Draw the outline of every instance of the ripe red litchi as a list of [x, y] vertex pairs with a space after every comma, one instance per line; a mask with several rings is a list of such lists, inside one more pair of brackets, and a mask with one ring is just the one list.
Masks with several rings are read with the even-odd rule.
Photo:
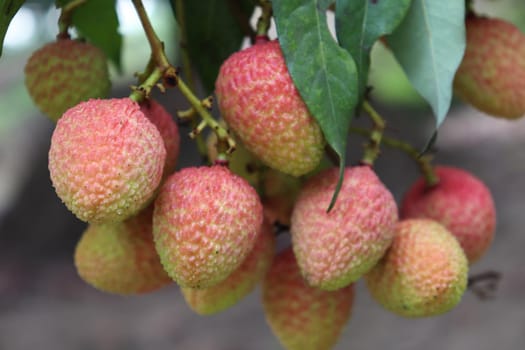
[[334, 168], [323, 171], [308, 180], [300, 192], [292, 214], [291, 223], [292, 244], [301, 272], [310, 285], [326, 290], [337, 290], [355, 281], [374, 266], [390, 245], [393, 237], [395, 225], [398, 219], [396, 204], [392, 195], [369, 166], [359, 166], [345, 169], [342, 187], [335, 205], [330, 212], [327, 212], [338, 178], [339, 170]]
[[442, 314], [450, 310], [459, 303], [467, 285], [468, 263], [465, 255], [457, 241], [445, 227], [431, 219], [410, 219], [402, 221], [397, 225], [395, 237], [391, 247], [380, 261], [365, 277], [368, 288], [374, 298], [385, 308], [399, 315], [409, 317], [424, 317]]
[[458, 240], [465, 252], [470, 263], [477, 261], [487, 250], [491, 243], [495, 232], [496, 215], [493, 200], [489, 189], [477, 178], [468, 172], [458, 168], [439, 166], [435, 170], [440, 182], [435, 186], [428, 188], [423, 178], [414, 183], [404, 197], [401, 207], [401, 218], [429, 218], [437, 221], [446, 227]]
[[256, 286], [261, 280], [269, 268], [273, 259], [275, 251], [275, 236], [272, 225], [264, 221], [253, 248], [250, 253], [240, 266], [224, 280], [213, 286], [205, 289], [182, 288], [182, 292], [188, 305], [196, 312], [203, 315], [208, 315], [222, 311], [234, 305], [254, 290]]
[[222, 65], [216, 82], [216, 92], [218, 103], [222, 116], [230, 127], [239, 137], [247, 149], [269, 166], [288, 174], [298, 176], [308, 173], [317, 166], [323, 155], [325, 142], [320, 127], [310, 113], [295, 87], [289, 74], [278, 41], [272, 41], [258, 44], [230, 56]]
[[263, 282], [263, 305], [266, 319], [273, 332], [286, 350], [328, 350], [333, 348], [337, 342], [343, 328], [349, 320], [354, 297], [354, 287], [350, 285], [336, 291], [325, 291], [309, 286], [302, 277], [296, 262], [292, 249], [287, 249], [276, 256], [272, 265]]
[[141, 105], [141, 110], [150, 121], [157, 127], [164, 142], [166, 150], [166, 159], [163, 172], [163, 179], [172, 174], [175, 168], [179, 154], [180, 144], [180, 137], [178, 127], [172, 117], [161, 104], [151, 99], [144, 101]]
[[105, 292], [127, 295], [151, 292], [173, 282], [163, 269], [153, 243], [152, 226], [152, 218], [153, 208], [150, 206], [137, 215], [123, 222], [107, 224], [90, 224], [77, 245], [75, 253], [75, 263], [78, 273], [83, 280], [94, 287]]
[[47, 44], [32, 54], [25, 67], [25, 83], [30, 96], [43, 113], [56, 122], [66, 110], [78, 104], [91, 98], [105, 98], [109, 93], [111, 83], [109, 79], [109, 75], [106, 56], [101, 50], [90, 44], [76, 40], [61, 39]]
[[157, 249], [164, 267], [170, 276], [182, 287], [196, 288], [200, 289], [210, 287], [224, 280], [241, 265], [253, 247], [263, 220], [262, 206], [255, 190], [243, 179], [222, 166], [185, 168], [169, 177], [163, 185], [155, 202], [154, 223], [154, 236]]
[[454, 90], [457, 95], [480, 110], [493, 116], [513, 119], [525, 116], [525, 35], [515, 25], [500, 19], [481, 17], [471, 15], [466, 18], [466, 49], [465, 54], [456, 74], [454, 82]]
[[158, 130], [142, 113], [138, 104], [127, 98], [120, 99], [94, 100], [83, 102], [68, 110], [58, 122], [52, 136], [49, 154], [49, 168], [52, 182], [58, 195], [69, 209], [80, 219], [92, 223], [96, 223], [121, 221], [137, 213], [148, 204], [161, 179], [166, 153], [162, 138]]

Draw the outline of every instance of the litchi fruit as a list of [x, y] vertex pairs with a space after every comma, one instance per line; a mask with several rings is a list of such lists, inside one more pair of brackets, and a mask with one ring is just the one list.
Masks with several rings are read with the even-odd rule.
[[446, 227], [459, 241], [470, 263], [474, 263], [486, 252], [492, 241], [495, 232], [496, 218], [494, 203], [490, 191], [483, 182], [465, 170], [444, 166], [437, 166], [435, 171], [440, 180], [438, 184], [432, 187], [427, 187], [423, 177], [415, 182], [404, 197], [401, 207], [401, 218], [429, 218], [437, 221]]
[[394, 240], [389, 250], [376, 266], [365, 276], [367, 286], [373, 297], [385, 308], [399, 315], [407, 317], [424, 317], [442, 314], [450, 310], [459, 303], [467, 285], [468, 263], [464, 253], [454, 236], [443, 226], [435, 221], [428, 219], [408, 219], [398, 223]]
[[254, 290], [256, 286], [262, 279], [268, 270], [274, 257], [275, 249], [275, 236], [272, 225], [265, 221], [262, 225], [253, 248], [247, 257], [239, 267], [223, 281], [209, 288], [203, 289], [182, 288], [182, 292], [187, 303], [194, 311], [202, 315], [207, 315], [216, 313], [224, 310], [234, 305]]
[[333, 348], [337, 342], [341, 332], [350, 317], [354, 296], [353, 284], [336, 291], [325, 291], [309, 286], [302, 277], [296, 262], [292, 249], [287, 249], [276, 256], [272, 265], [263, 282], [263, 306], [267, 322], [278, 339], [286, 350], [328, 350]]
[[90, 224], [77, 245], [75, 253], [75, 264], [80, 277], [89, 284], [102, 291], [124, 295], [145, 293], [153, 291], [169, 284], [172, 280], [163, 269], [153, 243], [152, 226], [152, 218], [153, 208], [150, 206], [137, 215], [123, 222], [107, 224]]
[[301, 272], [310, 285], [326, 290], [337, 290], [355, 281], [372, 268], [384, 254], [391, 243], [398, 218], [396, 203], [391, 193], [383, 184], [371, 168], [367, 166], [358, 166], [345, 169], [342, 187], [334, 207], [328, 213], [327, 210], [335, 189], [340, 169], [334, 168], [323, 171], [308, 180], [302, 188], [294, 207], [291, 220], [291, 231], [293, 247]]
[[232, 55], [222, 64], [216, 83], [216, 92], [219, 108], [224, 119], [250, 152], [254, 154], [269, 166], [288, 174], [298, 176], [308, 173], [317, 166], [323, 155], [325, 143], [321, 129], [310, 113], [295, 87], [289, 74], [278, 41], [260, 43]]
[[141, 110], [150, 121], [157, 127], [164, 142], [166, 150], [166, 159], [163, 172], [163, 179], [167, 178], [175, 169], [180, 149], [180, 136], [178, 127], [173, 118], [166, 110], [163, 106], [154, 100], [150, 99], [145, 101], [141, 105]]
[[25, 66], [25, 84], [31, 97], [40, 110], [52, 120], [56, 122], [66, 110], [78, 104], [91, 98], [104, 98], [108, 96], [111, 84], [108, 69], [106, 56], [100, 49], [90, 44], [76, 40], [60, 39], [47, 44], [32, 54]]
[[162, 138], [158, 130], [142, 113], [138, 104], [127, 98], [100, 100], [94, 99], [81, 103], [67, 111], [59, 120], [52, 136], [49, 154], [49, 168], [52, 182], [58, 195], [69, 209], [81, 220], [93, 223], [122, 221], [138, 212], [148, 204], [160, 182], [165, 161], [166, 151]]
[[455, 76], [454, 85], [454, 91], [458, 96], [478, 109], [493, 116], [511, 119], [519, 118], [525, 114], [525, 35], [515, 25], [500, 19], [481, 17], [471, 15], [466, 18], [466, 49], [465, 54]]
[[157, 249], [164, 267], [168, 273], [180, 286], [199, 289], [210, 287], [224, 280], [241, 265], [253, 247], [263, 219], [262, 206], [255, 190], [243, 179], [221, 165], [210, 167], [192, 167], [183, 169], [170, 176], [163, 185], [155, 202], [154, 223], [154, 236]]

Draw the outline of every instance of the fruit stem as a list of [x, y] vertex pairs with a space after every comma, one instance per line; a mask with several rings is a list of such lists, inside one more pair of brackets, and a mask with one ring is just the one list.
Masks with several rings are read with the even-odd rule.
[[385, 128], [385, 121], [375, 109], [371, 106], [369, 102], [365, 100], [363, 103], [363, 108], [367, 113], [370, 117], [373, 123], [373, 127], [369, 134], [369, 142], [365, 147], [364, 154], [362, 158], [361, 163], [367, 165], [372, 166], [380, 153], [380, 148]]
[[[415, 161], [424, 177], [428, 187], [434, 186], [440, 181], [431, 163], [432, 156], [428, 154], [422, 156], [418, 150], [408, 143], [391, 137], [383, 136], [381, 141], [385, 145], [392, 148], [398, 149], [404, 152], [408, 155]], [[361, 135], [367, 137], [371, 137], [372, 131], [362, 128], [355, 127], [351, 127], [349, 132]]]
[[[188, 81], [189, 88], [193, 91], [196, 91], [196, 86], [192, 72], [191, 63], [187, 45], [188, 41], [187, 36], [187, 31], [184, 8], [184, 0], [175, 0], [176, 12], [176, 19], [179, 25], [180, 31], [180, 40], [179, 45], [181, 49], [181, 55], [183, 70], [184, 75]], [[201, 134], [196, 134], [195, 139], [196, 143], [199, 154], [204, 157], [207, 157], [207, 151], [205, 142]], [[198, 121], [192, 117], [191, 122], [191, 126], [193, 130], [198, 126]]]
[[155, 67], [151, 73], [145, 78], [139, 86], [131, 86], [132, 92], [129, 97], [131, 99], [136, 102], [140, 103], [145, 99], [149, 97], [151, 90], [164, 75], [164, 71], [159, 68], [160, 67]]
[[69, 39], [70, 37], [68, 33], [68, 30], [71, 25], [72, 21], [72, 16], [75, 9], [84, 4], [88, 0], [74, 0], [69, 3], [63, 7], [62, 7], [60, 16], [58, 22], [59, 32], [57, 36], [58, 39]]
[[[198, 99], [192, 91], [181, 78], [178, 70], [171, 65], [165, 53], [164, 46], [158, 37], [153, 28], [143, 5], [142, 0], [132, 0], [134, 6], [139, 17], [149, 43], [151, 48], [152, 60], [156, 63], [156, 67], [140, 86], [135, 88], [130, 97], [137, 102], [148, 97], [151, 90], [162, 77], [163, 82], [161, 88], [178, 86], [179, 89], [192, 106], [200, 115], [205, 123], [196, 124], [190, 135], [196, 138], [203, 129], [203, 125], [211, 127], [217, 135], [220, 144], [224, 144], [227, 155], [235, 150], [235, 141], [230, 137], [228, 133], [211, 115], [207, 109], [211, 107], [209, 98], [202, 101]], [[204, 156], [207, 154], [204, 142], [199, 147], [199, 151]]]
[[256, 37], [263, 37], [267, 38], [268, 34], [271, 24], [271, 19], [273, 11], [272, 8], [272, 4], [270, 0], [259, 0], [259, 5], [262, 9], [262, 13], [258, 19], [256, 27]]
[[163, 42], [159, 39], [152, 26], [142, 2], [142, 0], [132, 0], [134, 6], [138, 15], [144, 30], [151, 48], [152, 55], [156, 63], [163, 71], [167, 69], [171, 66], [165, 54]]
[[[178, 77], [177, 85], [179, 89], [192, 106], [199, 114], [205, 123], [217, 134], [218, 140], [219, 145], [223, 144], [227, 145], [225, 153], [230, 154], [235, 150], [236, 145], [234, 140], [229, 135], [227, 130], [220, 125], [211, 115], [207, 108], [208, 106], [196, 97], [183, 80]], [[218, 151], [220, 154], [221, 150], [218, 146]]]
[[155, 68], [155, 61], [153, 57], [150, 57], [150, 59], [143, 73], [135, 73], [136, 78], [137, 77], [139, 85], [140, 84], [141, 84], [151, 75]]

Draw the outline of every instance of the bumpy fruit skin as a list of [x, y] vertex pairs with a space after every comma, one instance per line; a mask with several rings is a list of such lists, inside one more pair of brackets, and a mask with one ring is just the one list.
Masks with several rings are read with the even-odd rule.
[[480, 110], [493, 116], [513, 119], [525, 116], [525, 35], [516, 26], [500, 19], [471, 16], [466, 18], [466, 51], [461, 64], [457, 71], [454, 82], [454, 90], [458, 96]]
[[338, 169], [334, 168], [323, 171], [308, 180], [300, 192], [292, 214], [291, 223], [292, 244], [298, 263], [303, 275], [310, 285], [326, 290], [337, 290], [355, 281], [372, 268], [383, 255], [391, 243], [398, 218], [396, 203], [391, 193], [383, 184], [369, 166], [358, 166], [345, 169], [343, 184], [336, 203], [330, 212], [326, 213], [338, 179]]
[[154, 246], [152, 231], [152, 219], [153, 207], [151, 206], [137, 215], [123, 222], [108, 224], [91, 224], [83, 234], [81, 239], [77, 245], [75, 253], [75, 264], [79, 275], [87, 283], [98, 289], [106, 292], [125, 295], [147, 293], [173, 282], [164, 270]]
[[245, 145], [247, 149], [269, 166], [288, 174], [298, 176], [305, 174], [314, 169], [322, 158], [324, 147], [324, 139], [320, 127], [309, 112], [293, 83], [289, 75], [278, 41], [257, 44], [231, 56], [222, 64], [216, 83], [216, 92], [219, 108], [224, 119]]
[[154, 236], [156, 247], [165, 270], [180, 286], [199, 289], [213, 286], [225, 279], [240, 266], [253, 247], [263, 219], [262, 206], [255, 190], [243, 179], [221, 165], [210, 167], [192, 167], [183, 169], [169, 177], [163, 185], [155, 202], [154, 223]]
[[60, 118], [65, 111], [83, 101], [93, 98], [104, 98], [108, 96], [111, 84], [108, 69], [106, 56], [101, 50], [90, 44], [75, 40], [60, 39], [55, 42], [49, 43], [32, 54], [25, 66], [25, 84], [32, 99], [42, 112], [55, 122]]
[[401, 207], [401, 218], [429, 218], [437, 221], [446, 227], [458, 240], [471, 264], [480, 259], [488, 249], [494, 237], [496, 222], [496, 215], [494, 203], [490, 191], [483, 182], [465, 170], [444, 166], [438, 166], [435, 170], [440, 182], [432, 188], [427, 188], [423, 178], [416, 181], [405, 195]]
[[81, 220], [93, 223], [122, 221], [138, 212], [147, 205], [160, 182], [166, 156], [166, 152], [162, 138], [158, 130], [142, 113], [138, 104], [127, 98], [118, 99], [98, 100], [94, 99], [81, 103], [67, 111], [59, 120], [52, 136], [49, 154], [49, 168], [52, 182], [58, 195], [69, 209]]
[[341, 332], [350, 317], [354, 296], [353, 284], [336, 291], [324, 291], [316, 288], [310, 287], [302, 277], [296, 262], [292, 249], [287, 249], [276, 256], [272, 265], [263, 282], [263, 306], [267, 322], [278, 339], [286, 350], [328, 350], [333, 348], [337, 342]]
[[197, 313], [203, 315], [208, 315], [220, 312], [236, 304], [255, 289], [256, 285], [260, 282], [268, 270], [272, 262], [275, 252], [275, 236], [272, 225], [265, 221], [262, 225], [253, 248], [247, 257], [239, 267], [223, 281], [209, 288], [203, 289], [182, 288], [183, 295], [188, 305]]
[[465, 255], [454, 236], [443, 226], [435, 221], [428, 219], [408, 219], [398, 223], [394, 240], [391, 247], [383, 258], [365, 277], [368, 288], [374, 298], [385, 308], [399, 315], [407, 317], [424, 317], [442, 314], [450, 310], [459, 303], [467, 285], [468, 263]]
[[146, 100], [141, 106], [141, 110], [150, 121], [157, 127], [164, 142], [166, 150], [166, 159], [163, 171], [163, 179], [167, 178], [175, 169], [180, 149], [180, 136], [178, 127], [173, 118], [166, 110], [163, 106], [154, 100]]

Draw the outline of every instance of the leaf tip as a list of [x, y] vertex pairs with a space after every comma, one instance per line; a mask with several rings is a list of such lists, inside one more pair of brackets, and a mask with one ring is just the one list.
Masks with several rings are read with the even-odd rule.
[[327, 213], [328, 213], [332, 210], [336, 203], [337, 199], [338, 196], [342, 186], [344, 174], [345, 169], [344, 162], [340, 163], [339, 173], [339, 177], [330, 203], [328, 208], [327, 209]]

